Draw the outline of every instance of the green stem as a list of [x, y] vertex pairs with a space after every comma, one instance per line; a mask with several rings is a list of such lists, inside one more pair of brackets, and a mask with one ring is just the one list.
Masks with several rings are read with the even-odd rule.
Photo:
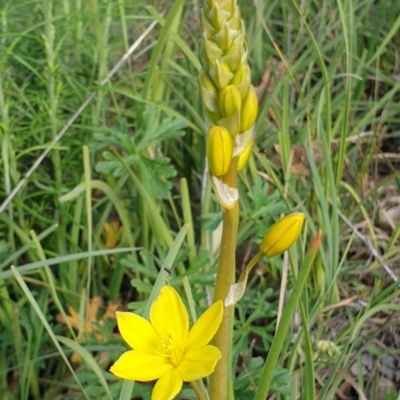
[[[225, 210], [223, 214], [223, 227], [218, 267], [214, 297], [214, 301], [220, 300], [224, 301], [235, 278], [235, 268], [236, 246], [239, 216], [239, 205], [237, 201], [235, 205], [231, 210]], [[216, 368], [211, 378], [210, 392], [212, 400], [224, 400], [233, 398], [231, 357], [233, 330], [233, 319], [234, 307], [230, 307], [225, 309], [222, 322], [213, 340], [213, 344], [219, 348], [222, 355], [221, 360], [217, 363]], [[229, 186], [233, 188], [237, 188], [237, 158], [232, 160], [230, 169], [224, 178], [224, 182]]]
[[195, 393], [198, 400], [206, 400], [201, 391], [199, 387], [196, 382], [197, 381], [193, 381], [189, 382], [191, 386]]
[[256, 264], [261, 260], [264, 255], [262, 252], [259, 252], [252, 258], [243, 271], [241, 276], [240, 279], [241, 281], [241, 279], [244, 274], [245, 273], [250, 274], [250, 273]]
[[277, 330], [271, 345], [266, 362], [260, 375], [260, 381], [255, 395], [254, 400], [266, 400], [270, 386], [282, 347], [284, 341], [287, 335], [293, 315], [299, 303], [299, 300], [304, 286], [306, 282], [312, 264], [318, 249], [321, 238], [321, 233], [319, 232], [313, 242], [310, 249], [305, 258], [303, 265], [300, 269], [298, 277], [294, 285], [291, 296], [285, 307]]

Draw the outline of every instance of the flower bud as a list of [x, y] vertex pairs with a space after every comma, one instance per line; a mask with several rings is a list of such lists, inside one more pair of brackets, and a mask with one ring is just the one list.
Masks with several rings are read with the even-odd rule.
[[266, 256], [271, 257], [282, 253], [292, 246], [298, 238], [301, 232], [305, 217], [303, 213], [294, 213], [286, 216], [277, 222], [269, 229], [259, 247], [260, 251]]
[[236, 5], [236, 1], [234, 0], [206, 0], [204, 1], [203, 2], [203, 7], [206, 8], [210, 9], [216, 5], [222, 9], [232, 14]]
[[212, 80], [209, 77], [204, 71], [200, 71], [199, 78], [199, 87], [204, 108], [206, 114], [211, 122], [215, 123], [221, 119], [222, 117], [218, 107], [218, 91]]
[[227, 64], [231, 71], [236, 71], [240, 65], [247, 63], [247, 45], [244, 39], [244, 36], [242, 32], [239, 32], [233, 42], [232, 46], [228, 50], [224, 52], [224, 55], [220, 57], [221, 62]]
[[213, 39], [221, 49], [225, 51], [226, 50], [230, 48], [232, 44], [238, 33], [238, 31], [236, 30], [230, 29], [230, 28], [227, 22], [224, 22], [220, 31], [213, 35]]
[[247, 96], [243, 99], [242, 103], [241, 116], [241, 120], [240, 131], [242, 132], [246, 131], [251, 128], [254, 124], [258, 111], [258, 101], [257, 96], [253, 87], [251, 86], [249, 89]]
[[210, 76], [216, 85], [219, 89], [222, 89], [228, 85], [230, 81], [233, 77], [234, 76], [227, 65], [217, 60], [211, 68], [210, 68], [209, 72]]
[[212, 5], [212, 6], [208, 14], [208, 17], [211, 23], [216, 30], [220, 30], [222, 27], [224, 22], [228, 20], [230, 17], [230, 13], [219, 6], [221, 5], [216, 2]]
[[242, 65], [237, 71], [234, 76], [231, 82], [231, 84], [236, 86], [238, 89], [240, 93], [242, 98], [244, 98], [247, 96], [251, 82], [251, 76], [250, 69], [248, 65]]
[[242, 102], [239, 90], [233, 85], [229, 85], [222, 90], [219, 95], [218, 103], [219, 105], [219, 109], [224, 117], [227, 118], [233, 115], [240, 110], [241, 106], [241, 102]]
[[223, 53], [223, 50], [214, 42], [206, 37], [205, 33], [203, 36], [202, 46], [202, 52], [203, 56], [206, 60], [209, 66], [214, 64], [216, 60], [220, 58]]
[[222, 127], [218, 126], [214, 126], [209, 129], [207, 134], [206, 153], [210, 170], [214, 176], [221, 176], [225, 175], [228, 171], [231, 163], [233, 150], [233, 141], [229, 131]]
[[213, 82], [209, 77], [204, 71], [200, 71], [199, 76], [199, 86], [200, 92], [205, 108], [211, 112], [215, 113], [219, 112], [217, 100], [218, 98], [218, 92], [217, 88]]
[[211, 24], [208, 18], [205, 14], [205, 10], [204, 7], [200, 14], [200, 18], [201, 30], [207, 39], [208, 38], [212, 37], [215, 33], [216, 31], [214, 28]]
[[231, 29], [239, 30], [243, 30], [244, 32], [244, 27], [242, 24], [242, 22], [240, 10], [238, 6], [233, 2], [232, 1], [233, 5], [232, 15], [228, 22]]
[[248, 144], [246, 148], [243, 153], [242, 153], [238, 156], [237, 169], [238, 172], [244, 169], [247, 164], [248, 161], [251, 153], [253, 142], [253, 140], [251, 139]]

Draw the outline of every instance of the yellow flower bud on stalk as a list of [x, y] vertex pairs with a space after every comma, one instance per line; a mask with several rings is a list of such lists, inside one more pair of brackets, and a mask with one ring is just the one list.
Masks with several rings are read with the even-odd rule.
[[244, 169], [247, 164], [251, 153], [253, 142], [253, 140], [251, 139], [248, 144], [246, 148], [242, 154], [240, 154], [238, 158], [237, 169], [238, 172]]
[[241, 104], [242, 101], [239, 90], [233, 85], [229, 85], [222, 90], [219, 95], [219, 109], [223, 116], [227, 118], [228, 117], [233, 116], [236, 112], [240, 112]]
[[251, 83], [250, 80], [251, 72], [250, 74], [250, 69], [248, 65], [242, 65], [236, 72], [231, 82], [231, 84], [236, 86], [240, 92], [242, 98], [245, 98], [248, 92]]
[[241, 122], [240, 131], [243, 132], [251, 128], [254, 124], [257, 116], [258, 110], [258, 101], [256, 93], [253, 86], [250, 86], [247, 96], [243, 99], [242, 103], [241, 116]]
[[304, 213], [294, 213], [286, 216], [277, 222], [269, 229], [259, 247], [260, 251], [265, 255], [271, 257], [282, 253], [291, 247], [295, 243], [299, 236], [305, 219]]
[[225, 175], [228, 171], [231, 163], [233, 151], [233, 141], [231, 136], [228, 130], [222, 127], [218, 126], [214, 126], [209, 129], [207, 136], [206, 151], [209, 166], [211, 173], [215, 176], [221, 176]]

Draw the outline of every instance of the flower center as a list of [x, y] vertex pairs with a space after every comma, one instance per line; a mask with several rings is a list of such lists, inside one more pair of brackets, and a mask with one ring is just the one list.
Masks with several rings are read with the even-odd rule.
[[182, 352], [177, 344], [177, 335], [174, 333], [169, 333], [161, 340], [161, 344], [156, 350], [156, 354], [169, 358], [171, 362], [174, 366], [178, 366], [181, 361], [183, 357], [183, 353]]

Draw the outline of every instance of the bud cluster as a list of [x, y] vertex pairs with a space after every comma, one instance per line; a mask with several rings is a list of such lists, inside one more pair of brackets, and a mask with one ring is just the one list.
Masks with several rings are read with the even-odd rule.
[[[207, 156], [210, 170], [212, 175], [221, 179], [228, 171], [233, 157], [238, 156], [238, 171], [244, 168], [250, 156], [252, 145], [252, 138], [251, 131], [254, 125], [258, 109], [258, 100], [254, 89], [251, 84], [251, 76], [250, 69], [247, 63], [247, 45], [245, 39], [244, 26], [236, 0], [204, 0], [201, 16], [202, 36], [201, 62], [203, 69], [200, 73], [199, 84], [201, 96], [206, 114], [212, 125], [207, 134]], [[241, 150], [236, 150], [239, 146]]]

